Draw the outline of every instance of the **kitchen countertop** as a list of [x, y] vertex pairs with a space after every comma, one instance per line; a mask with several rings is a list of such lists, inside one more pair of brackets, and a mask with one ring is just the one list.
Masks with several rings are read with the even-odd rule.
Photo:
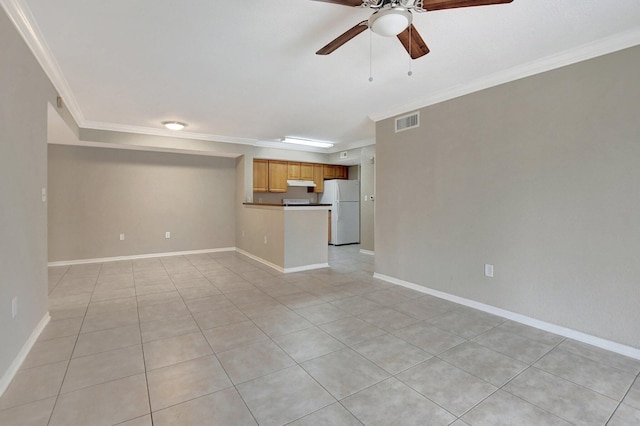
[[321, 204], [317, 203], [305, 204], [289, 204], [267, 203], [252, 203], [246, 202], [242, 204], [244, 205], [255, 206], [261, 206], [284, 207], [330, 207], [333, 205], [329, 204]]

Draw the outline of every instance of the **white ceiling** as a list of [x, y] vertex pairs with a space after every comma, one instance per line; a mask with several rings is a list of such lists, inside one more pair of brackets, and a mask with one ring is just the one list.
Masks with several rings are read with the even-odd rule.
[[[514, 0], [512, 4], [429, 12], [414, 15], [414, 23], [432, 52], [412, 62], [398, 40], [364, 32], [329, 56], [317, 56], [314, 51], [371, 14], [369, 10], [307, 0], [257, 0], [251, 1], [187, 0], [180, 2], [156, 0], [0, 0], [22, 31], [67, 104], [81, 127], [161, 134], [161, 122], [168, 119], [188, 122], [187, 135], [213, 140], [242, 142], [275, 141], [286, 135], [333, 141], [346, 148], [374, 140], [375, 120], [500, 83], [640, 43], [640, 0]], [[371, 60], [374, 82], [368, 81]]]

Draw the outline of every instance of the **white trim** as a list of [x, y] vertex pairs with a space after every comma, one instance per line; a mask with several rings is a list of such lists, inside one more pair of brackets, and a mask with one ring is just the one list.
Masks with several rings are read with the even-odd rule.
[[492, 87], [580, 62], [635, 46], [640, 44], [640, 26], [631, 30], [602, 39], [525, 64], [519, 65], [506, 70], [502, 70], [490, 75], [479, 78], [475, 80], [446, 89], [410, 103], [398, 106], [388, 110], [370, 114], [369, 118], [375, 122], [380, 121], [410, 111], [416, 110]]
[[358, 251], [362, 254], [374, 256], [375, 254], [375, 252], [373, 251], [362, 249], [361, 249]]
[[354, 141], [348, 142], [342, 142], [338, 143], [328, 150], [328, 153], [331, 154], [347, 150], [351, 150], [359, 148], [367, 147], [368, 146], [375, 145], [376, 143], [375, 137]]
[[47, 312], [37, 325], [5, 373], [0, 379], [0, 397], [3, 395], [13, 379], [42, 332], [51, 319], [50, 314]]
[[373, 273], [375, 278], [433, 296], [495, 315], [536, 328], [566, 337], [588, 344], [613, 352], [629, 357], [640, 360], [640, 349], [618, 343], [554, 324], [546, 322], [489, 305], [436, 290], [392, 277], [377, 273]]
[[[256, 139], [252, 139], [200, 133], [179, 131], [173, 131], [163, 128], [155, 128], [122, 124], [91, 121], [85, 120], [80, 127], [89, 130], [99, 130], [115, 132], [119, 132], [167, 137], [183, 139], [197, 140], [213, 142], [229, 143], [243, 145], [254, 145], [259, 141]], [[162, 124], [159, 121], [158, 125]]]
[[94, 263], [102, 263], [127, 260], [145, 259], [150, 258], [175, 256], [197, 254], [202, 254], [218, 252], [223, 252], [236, 251], [236, 247], [227, 247], [225, 248], [209, 249], [185, 251], [161, 253], [144, 254], [140, 255], [121, 256], [102, 258], [85, 259], [64, 261], [48, 262], [49, 267], [74, 265]]
[[138, 151], [155, 152], [172, 153], [192, 155], [231, 158], [236, 158], [242, 155], [237, 153], [196, 150], [184, 149], [168, 148], [153, 146], [134, 145], [124, 144], [119, 144], [103, 142], [77, 141], [49, 141], [48, 143], [52, 145], [60, 145], [73, 146], [90, 147], [110, 149], [131, 150]]
[[236, 252], [237, 252], [267, 266], [271, 267], [279, 272], [284, 273], [285, 269], [275, 264], [248, 252], [239, 248], [236, 248]]
[[30, 10], [23, 0], [0, 0], [0, 3], [22, 37], [32, 52], [45, 73], [48, 77], [62, 98], [69, 111], [78, 125], [86, 120], [76, 99], [60, 67], [48, 45]]
[[299, 272], [318, 269], [330, 267], [328, 263], [314, 264], [290, 268], [284, 268], [280, 266], [266, 260], [241, 249], [236, 248], [236, 252], [246, 256], [254, 260], [272, 268], [282, 273], [290, 273]]
[[331, 266], [327, 263], [321, 263], [319, 264], [314, 264], [302, 266], [297, 267], [287, 268], [284, 269], [284, 273], [289, 273], [300, 272], [318, 269], [327, 268]]

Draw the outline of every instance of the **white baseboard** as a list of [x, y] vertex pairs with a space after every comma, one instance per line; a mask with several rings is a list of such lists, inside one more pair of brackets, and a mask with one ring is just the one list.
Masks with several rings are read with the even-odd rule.
[[377, 273], [374, 273], [374, 278], [398, 285], [446, 300], [476, 309], [520, 323], [569, 338], [594, 346], [629, 357], [640, 360], [640, 349], [597, 337], [578, 331], [547, 322], [482, 303], [443, 292], [392, 277]]
[[266, 260], [241, 249], [237, 248], [235, 250], [239, 253], [248, 257], [254, 260], [272, 268], [282, 273], [288, 273], [299, 272], [317, 269], [329, 267], [329, 263], [315, 264], [302, 266], [298, 267], [288, 268], [284, 268], [280, 266]]
[[375, 252], [373, 251], [361, 249], [358, 251], [362, 254], [371, 255], [375, 255]]
[[161, 253], [143, 254], [139, 255], [121, 256], [103, 258], [85, 259], [64, 261], [48, 262], [49, 267], [75, 265], [93, 263], [102, 263], [127, 260], [147, 259], [150, 258], [174, 256], [197, 254], [202, 254], [218, 252], [236, 251], [236, 247], [225, 247], [227, 248], [208, 249], [185, 251]]
[[252, 254], [244, 250], [237, 248], [236, 247], [236, 252], [237, 252], [267, 266], [268, 266], [280, 272], [284, 273], [284, 268], [266, 260]]
[[314, 264], [302, 266], [297, 267], [287, 268], [284, 269], [284, 273], [288, 273], [301, 272], [318, 269], [327, 268], [331, 266], [327, 263], [322, 263], [320, 264]]
[[50, 320], [51, 318], [49, 313], [47, 312], [32, 332], [20, 351], [5, 373], [0, 379], [0, 397], [3, 395], [13, 379], [29, 353], [31, 349]]

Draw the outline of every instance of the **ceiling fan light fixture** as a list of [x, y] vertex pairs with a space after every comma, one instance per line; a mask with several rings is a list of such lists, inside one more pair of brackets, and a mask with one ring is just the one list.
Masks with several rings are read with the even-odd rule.
[[186, 124], [181, 122], [175, 121], [165, 121], [161, 123], [169, 130], [177, 131], [182, 130], [185, 126], [186, 128]]
[[304, 139], [292, 137], [284, 137], [280, 142], [287, 143], [301, 145], [322, 148], [330, 148], [334, 146], [334, 144], [329, 142]]
[[369, 28], [375, 33], [387, 37], [396, 36], [406, 29], [412, 22], [412, 15], [410, 11], [399, 7], [386, 9], [375, 12], [369, 19]]

